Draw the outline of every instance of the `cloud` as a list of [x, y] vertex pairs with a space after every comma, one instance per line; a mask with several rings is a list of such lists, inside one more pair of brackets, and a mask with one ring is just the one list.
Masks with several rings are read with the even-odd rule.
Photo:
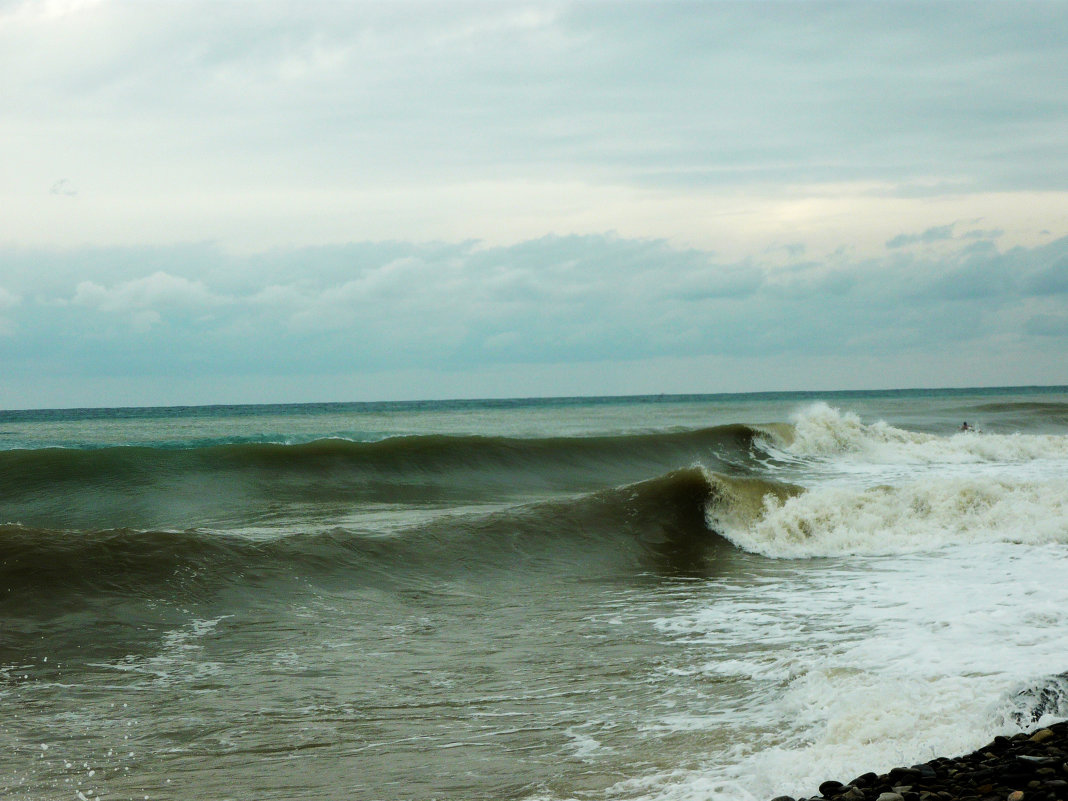
[[1027, 333], [1039, 336], [1059, 338], [1068, 338], [1068, 314], [1062, 313], [1058, 314], [1047, 314], [1037, 315], [1026, 321], [1025, 328]]
[[887, 241], [885, 246], [889, 249], [895, 249], [914, 244], [929, 244], [952, 239], [954, 224], [932, 227], [918, 234], [900, 234]]
[[11, 337], [15, 335], [16, 331], [15, 322], [4, 313], [15, 308], [21, 304], [22, 298], [3, 287], [0, 287], [0, 336]]
[[162, 321], [164, 313], [172, 314], [184, 311], [209, 310], [226, 300], [222, 297], [211, 292], [203, 282], [169, 274], [165, 272], [157, 272], [145, 277], [124, 281], [109, 287], [92, 281], [83, 281], [78, 284], [70, 302], [74, 305], [88, 307], [101, 312], [129, 315], [136, 330], [143, 331]]
[[[837, 186], [864, 187], [901, 200], [921, 186], [955, 198], [993, 192], [1067, 191], [1068, 161], [1061, 136], [1068, 119], [1068, 86], [1058, 78], [1068, 53], [1068, 23], [1056, 4], [983, 4], [983, 14], [967, 14], [959, 4], [628, 3], [625, 15], [609, 4], [466, 4], [310, 2], [300, 5], [264, 0], [251, 15], [244, 5], [193, 0], [177, 4], [100, 3], [69, 14], [87, 3], [51, 3], [58, 15], [25, 16], [0, 28], [7, 92], [3, 146], [20, 154], [4, 178], [14, 198], [60, 168], [104, 197], [88, 230], [115, 243], [147, 203], [154, 211], [153, 243], [174, 241], [174, 215], [204, 211], [192, 238], [230, 243], [254, 231], [273, 232], [295, 213], [310, 225], [347, 193], [367, 192], [380, 205], [401, 203], [410, 217], [426, 197], [475, 184], [505, 186], [515, 196], [539, 183], [560, 189], [580, 185], [609, 191], [728, 197], [743, 191], [785, 195]], [[566, 228], [548, 222], [522, 235], [611, 229], [612, 209], [597, 209], [585, 200]], [[483, 226], [463, 234], [487, 238], [520, 202], [500, 196]], [[12, 221], [0, 238], [26, 242], [28, 226]], [[410, 240], [436, 236], [438, 231], [405, 230]], [[578, 219], [598, 214], [596, 225], [581, 228]], [[697, 219], [690, 226], [690, 243], [701, 229]]]
[[61, 195], [70, 197], [74, 197], [78, 195], [78, 191], [68, 179], [64, 178], [54, 183], [50, 190], [50, 194], [55, 195]]
[[962, 234], [963, 238], [982, 239], [987, 239], [994, 240], [1004, 235], [1005, 231], [1002, 229], [974, 229]]
[[21, 297], [11, 292], [3, 287], [0, 287], [0, 311], [4, 311], [18, 306], [21, 302]]
[[[476, 243], [371, 243], [247, 256], [232, 255], [191, 261], [180, 275], [160, 270], [137, 276], [145, 263], [177, 263], [174, 255], [137, 250], [133, 259], [115, 250], [101, 265], [125, 264], [126, 277], [101, 282], [88, 277], [63, 295], [33, 290], [18, 336], [6, 338], [6, 357], [20, 363], [62, 365], [54, 369], [165, 372], [180, 362], [183, 370], [241, 374], [432, 369], [465, 370], [508, 364], [569, 364], [709, 356], [740, 358], [899, 358], [900, 354], [981, 342], [991, 337], [1036, 338], [1050, 346], [1058, 341], [1068, 237], [1037, 248], [1000, 249], [971, 240], [940, 256], [897, 249], [881, 259], [852, 260], [847, 254], [780, 265], [777, 258], [725, 262], [702, 250], [675, 248], [665, 241], [592, 236], [549, 236], [508, 246], [486, 247]], [[74, 342], [92, 343], [82, 353], [69, 350]], [[103, 315], [122, 324], [101, 325]], [[0, 303], [12, 309], [12, 295]]]

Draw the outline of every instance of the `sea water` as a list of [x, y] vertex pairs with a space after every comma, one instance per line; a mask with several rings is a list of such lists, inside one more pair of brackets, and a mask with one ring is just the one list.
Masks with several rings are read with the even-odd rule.
[[[970, 751], [993, 737], [1064, 717], [1068, 711], [1068, 390], [1063, 387], [973, 390], [1, 412], [0, 420], [0, 797], [19, 799], [757, 799], [814, 793], [819, 782]], [[963, 419], [982, 432], [960, 432]]]

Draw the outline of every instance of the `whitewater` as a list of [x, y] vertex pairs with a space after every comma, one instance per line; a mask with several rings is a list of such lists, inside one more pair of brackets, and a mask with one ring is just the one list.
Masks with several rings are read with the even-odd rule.
[[815, 794], [818, 783], [971, 751], [992, 738], [1068, 717], [1068, 387], [838, 393], [0, 412], [0, 796], [16, 799], [642, 799], [754, 799]]

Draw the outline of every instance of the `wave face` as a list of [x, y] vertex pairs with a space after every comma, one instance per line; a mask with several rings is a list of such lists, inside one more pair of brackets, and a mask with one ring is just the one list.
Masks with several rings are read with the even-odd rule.
[[411, 580], [454, 578], [460, 573], [507, 570], [544, 563], [558, 570], [582, 560], [612, 560], [672, 574], [701, 573], [725, 542], [706, 527], [705, 510], [710, 498], [727, 498], [753, 506], [766, 494], [783, 495], [788, 489], [754, 479], [730, 479], [695, 467], [674, 471], [651, 480], [567, 498], [516, 505], [495, 511], [453, 512], [432, 518], [427, 522], [382, 537], [371, 532], [340, 528], [257, 539], [202, 530], [168, 531], [125, 529], [82, 531], [43, 529], [11, 524], [0, 526], [0, 590], [8, 609], [39, 609], [42, 604], [77, 604], [89, 594], [130, 596], [155, 595], [186, 602], [228, 586], [287, 583], [295, 574], [315, 581], [337, 577], [381, 586]]
[[754, 440], [764, 432], [746, 425], [728, 425], [702, 430], [648, 435], [526, 439], [441, 435], [397, 437], [370, 443], [328, 438], [303, 444], [237, 444], [183, 449], [129, 448], [16, 450], [0, 451], [0, 521], [36, 527], [69, 529], [239, 527], [320, 515], [324, 509], [357, 508], [373, 505], [409, 506], [475, 503], [595, 489], [635, 481], [695, 463], [723, 466], [751, 463]]

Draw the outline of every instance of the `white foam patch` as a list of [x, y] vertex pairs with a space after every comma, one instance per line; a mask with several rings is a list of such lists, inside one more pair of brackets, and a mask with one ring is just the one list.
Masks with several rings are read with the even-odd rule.
[[838, 561], [777, 583], [716, 588], [707, 598], [694, 598], [689, 610], [657, 621], [658, 629], [697, 656], [691, 669], [750, 681], [751, 691], [736, 705], [719, 715], [665, 716], [659, 723], [686, 731], [703, 725], [715, 732], [747, 730], [695, 771], [663, 771], [613, 788], [609, 795], [646, 799], [766, 799], [782, 794], [814, 794], [820, 781], [833, 777], [845, 782], [867, 770], [879, 771], [976, 749], [997, 734], [1019, 729], [1011, 714], [1015, 694], [1036, 680], [1065, 670], [1064, 655], [1068, 650], [1068, 546], [1025, 546], [991, 543], [951, 548], [937, 555]]
[[800, 459], [879, 464], [976, 464], [986, 462], [1015, 462], [1039, 459], [1068, 459], [1068, 437], [1061, 435], [1005, 434], [959, 432], [941, 436], [903, 430], [881, 421], [865, 425], [854, 412], [843, 412], [824, 403], [816, 403], [793, 416], [794, 438], [790, 444], [766, 445], [771, 451], [787, 460]]
[[101, 663], [88, 663], [92, 666], [122, 673], [140, 674], [165, 682], [188, 681], [198, 681], [222, 672], [222, 666], [216, 662], [205, 660], [198, 654], [204, 647], [197, 641], [203, 638], [213, 636], [218, 625], [233, 615], [223, 615], [213, 619], [195, 619], [186, 625], [163, 634], [159, 651], [152, 655], [137, 655], [129, 654], [122, 658]]
[[1036, 544], [1068, 542], [1068, 478], [1045, 482], [1022, 481], [983, 475], [975, 478], [933, 476], [901, 486], [856, 487], [831, 484], [809, 490], [781, 501], [770, 494], [764, 498], [764, 514], [753, 521], [735, 521], [712, 508], [708, 509], [709, 525], [746, 551], [778, 558], [797, 558], [823, 556], [897, 554], [934, 550], [953, 544], [1001, 541]]

